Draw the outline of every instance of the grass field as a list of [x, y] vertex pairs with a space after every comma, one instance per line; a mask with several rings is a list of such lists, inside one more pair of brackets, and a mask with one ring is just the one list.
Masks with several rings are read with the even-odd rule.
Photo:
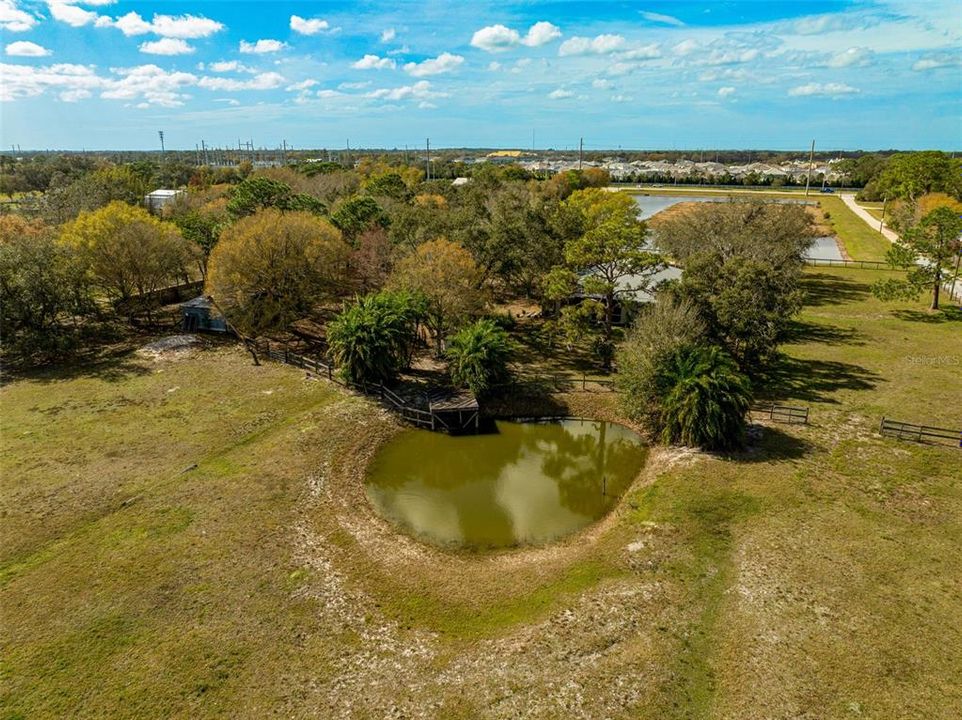
[[[398, 535], [369, 509], [362, 488], [363, 470], [381, 444], [404, 429], [371, 402], [285, 366], [253, 367], [243, 351], [216, 345], [178, 358], [155, 360], [134, 356], [17, 379], [0, 389], [3, 423], [2, 554], [0, 558], [2, 718], [260, 718], [268, 716], [334, 718], [957, 718], [962, 707], [962, 553], [962, 450], [885, 440], [875, 433], [880, 416], [962, 428], [962, 319], [957, 311], [930, 315], [924, 303], [882, 304], [867, 292], [874, 272], [817, 268], [806, 276], [808, 302], [783, 361], [772, 373], [769, 395], [811, 407], [811, 426], [767, 426], [759, 444], [743, 454], [715, 456], [684, 450], [657, 449], [615, 513], [561, 544], [488, 555], [445, 553]], [[573, 414], [617, 418], [612, 394], [598, 392], [505, 400], [504, 412], [540, 402]]]

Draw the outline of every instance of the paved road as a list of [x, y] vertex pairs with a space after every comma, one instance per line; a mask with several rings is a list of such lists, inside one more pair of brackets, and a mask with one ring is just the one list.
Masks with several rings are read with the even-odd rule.
[[[851, 210], [877, 232], [879, 227], [879, 221], [875, 218], [866, 210], [857, 204], [855, 200], [855, 194], [851, 193], [840, 193], [839, 196], [842, 200]], [[888, 240], [893, 243], [898, 239], [898, 235], [893, 231], [887, 227], [883, 227], [881, 234]]]

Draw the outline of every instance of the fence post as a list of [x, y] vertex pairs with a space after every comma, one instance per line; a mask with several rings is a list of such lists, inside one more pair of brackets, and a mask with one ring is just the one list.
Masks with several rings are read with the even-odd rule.
[[585, 391], [586, 389], [586, 373], [583, 373], [583, 375], [582, 390]]

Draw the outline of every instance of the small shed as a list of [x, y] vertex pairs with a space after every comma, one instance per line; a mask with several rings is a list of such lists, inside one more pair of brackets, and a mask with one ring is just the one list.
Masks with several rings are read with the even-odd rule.
[[180, 305], [182, 317], [182, 329], [186, 332], [206, 331], [211, 332], [228, 332], [226, 320], [218, 314], [208, 298], [202, 295]]
[[184, 192], [183, 190], [165, 189], [157, 189], [144, 196], [144, 203], [148, 210], [152, 212], [158, 212]]

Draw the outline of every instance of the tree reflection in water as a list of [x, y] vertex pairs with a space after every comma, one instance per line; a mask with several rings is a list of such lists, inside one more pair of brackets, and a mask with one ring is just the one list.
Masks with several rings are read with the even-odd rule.
[[403, 434], [381, 451], [372, 466], [367, 483], [368, 496], [379, 512], [411, 534], [435, 544], [483, 548], [547, 542], [579, 529], [606, 513], [640, 470], [647, 452], [638, 436], [623, 426], [599, 421], [567, 419], [562, 421], [525, 423], [497, 422], [497, 434], [455, 437], [417, 430]]

